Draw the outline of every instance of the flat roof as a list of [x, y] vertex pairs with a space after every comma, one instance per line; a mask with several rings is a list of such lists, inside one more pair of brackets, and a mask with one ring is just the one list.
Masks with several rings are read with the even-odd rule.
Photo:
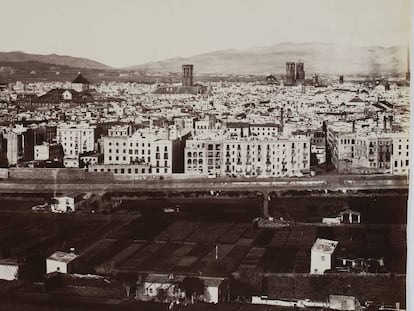
[[47, 259], [61, 262], [68, 263], [72, 261], [78, 257], [78, 256], [72, 253], [68, 253], [60, 251], [57, 251], [49, 256]]
[[335, 250], [338, 244], [338, 241], [330, 240], [321, 238], [317, 238], [317, 239], [312, 247], [312, 251], [316, 251], [325, 253], [330, 254], [332, 254]]

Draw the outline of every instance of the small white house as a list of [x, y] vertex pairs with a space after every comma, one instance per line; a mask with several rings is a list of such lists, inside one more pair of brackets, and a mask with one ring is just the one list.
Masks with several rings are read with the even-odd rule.
[[16, 260], [10, 259], [1, 259], [0, 262], [0, 279], [9, 281], [16, 280], [18, 279], [19, 271], [19, 265]]
[[161, 274], [150, 274], [145, 280], [143, 286], [144, 296], [151, 298], [155, 298], [159, 295], [160, 291], [164, 291], [165, 295], [168, 300], [180, 298], [185, 298], [185, 293], [180, 289], [179, 284], [183, 279], [182, 275], [177, 277], [176, 276]]
[[67, 168], [79, 168], [79, 158], [73, 158], [65, 157], [64, 160], [64, 166]]
[[333, 257], [338, 244], [338, 242], [336, 241], [326, 239], [318, 238], [312, 247], [311, 252], [311, 257], [310, 274], [323, 274], [327, 270], [332, 269], [332, 265], [334, 261]]
[[72, 100], [72, 92], [68, 90], [65, 90], [62, 94], [63, 101], [64, 100]]
[[46, 272], [47, 274], [55, 272], [64, 273], [72, 273], [73, 271], [73, 264], [75, 260], [78, 256], [72, 252], [71, 253], [61, 252], [63, 251], [58, 251], [50, 255], [46, 260]]
[[76, 210], [79, 206], [84, 200], [84, 194], [80, 193], [68, 193], [70, 194], [65, 194], [60, 196], [56, 196], [53, 198], [53, 202], [51, 204], [51, 211], [57, 213], [62, 213], [75, 212]]
[[217, 303], [225, 301], [228, 299], [229, 288], [228, 287], [228, 283], [225, 278], [207, 277], [202, 277], [205, 286], [204, 293], [204, 301], [208, 303]]
[[349, 311], [353, 311], [357, 309], [359, 309], [359, 304], [358, 300], [354, 297], [352, 296], [334, 295], [330, 295], [329, 298], [329, 309], [336, 310]]

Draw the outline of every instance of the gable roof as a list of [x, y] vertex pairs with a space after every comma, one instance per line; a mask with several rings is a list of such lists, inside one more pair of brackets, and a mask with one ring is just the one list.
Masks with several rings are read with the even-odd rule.
[[365, 101], [361, 99], [357, 96], [353, 98], [348, 102], [362, 103], [365, 102]]
[[89, 82], [80, 72], [77, 77], [71, 82], [73, 83], [88, 84], [89, 84]]

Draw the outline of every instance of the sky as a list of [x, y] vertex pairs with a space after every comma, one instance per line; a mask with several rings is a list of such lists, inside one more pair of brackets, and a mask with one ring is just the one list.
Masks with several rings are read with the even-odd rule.
[[21, 51], [40, 54], [56, 54], [90, 58], [114, 67], [121, 67], [181, 56], [185, 57], [212, 51], [234, 48], [239, 49], [276, 44], [282, 42], [321, 42], [362, 46], [391, 46], [396, 45], [407, 46], [409, 39], [411, 7], [410, 0], [73, 0], [69, 1], [53, 0], [0, 0], [1, 15], [0, 22], [0, 51]]

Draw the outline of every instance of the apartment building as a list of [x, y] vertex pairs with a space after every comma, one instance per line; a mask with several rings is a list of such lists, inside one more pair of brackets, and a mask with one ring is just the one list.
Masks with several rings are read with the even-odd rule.
[[94, 151], [95, 145], [95, 127], [87, 123], [83, 123], [71, 124], [64, 123], [57, 126], [57, 143], [61, 144], [63, 148], [65, 157], [64, 162], [65, 166], [69, 167], [78, 166], [79, 162], [79, 155], [86, 152]]
[[171, 140], [169, 140], [167, 132], [150, 134], [148, 131], [140, 130], [129, 136], [123, 136], [125, 135], [115, 136], [112, 131], [112, 136], [103, 137], [104, 153], [104, 165], [128, 165], [145, 164], [150, 165], [150, 173], [155, 174], [172, 174], [172, 152], [173, 144]]
[[392, 174], [397, 175], [409, 175], [409, 135], [406, 133], [396, 133], [392, 135], [392, 147], [391, 170]]
[[360, 131], [356, 132], [348, 127], [341, 127], [340, 129], [336, 128], [328, 128], [327, 134], [328, 146], [331, 152], [331, 160], [339, 173], [383, 173], [397, 175], [404, 175], [408, 174], [409, 164], [409, 134], [401, 132], [396, 133], [379, 129], [370, 131]]
[[271, 138], [260, 138], [252, 136], [248, 137], [235, 137], [228, 134], [221, 139], [198, 139], [187, 140], [185, 150], [185, 174], [194, 175], [256, 177], [269, 177], [300, 176], [310, 169], [310, 138], [305, 136], [294, 136], [290, 138], [277, 137]]
[[268, 177], [299, 176], [310, 169], [310, 138], [305, 136], [293, 136], [288, 138], [283, 137], [259, 139], [252, 137], [241, 139], [229, 139], [224, 142], [223, 155], [223, 173], [227, 176]]
[[185, 157], [184, 161], [185, 165], [185, 173], [191, 175], [206, 175], [210, 176], [215, 177], [221, 176], [222, 172], [222, 160], [223, 140], [218, 137], [214, 138], [202, 139], [198, 138], [198, 139], [187, 140], [185, 148]]

